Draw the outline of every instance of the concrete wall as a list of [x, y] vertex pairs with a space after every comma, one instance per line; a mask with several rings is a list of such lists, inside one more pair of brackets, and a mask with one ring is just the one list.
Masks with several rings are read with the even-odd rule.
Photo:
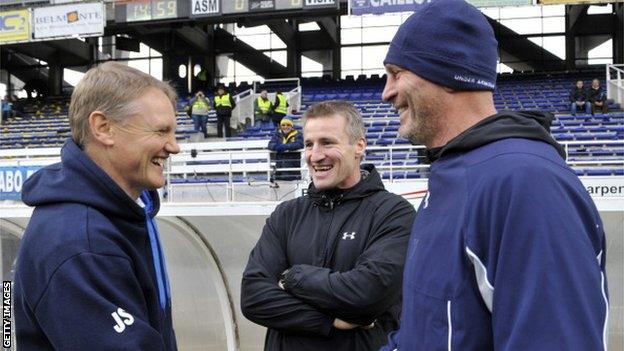
[[[249, 252], [259, 237], [267, 215], [272, 211], [274, 204], [248, 206], [233, 204], [228, 208], [206, 203], [165, 208], [164, 215], [157, 219], [166, 253], [173, 297], [174, 321], [180, 350], [217, 351], [228, 350], [261, 351], [264, 340], [264, 329], [246, 320], [240, 312], [240, 282]], [[621, 350], [624, 346], [624, 211], [611, 212], [603, 211], [601, 215], [607, 232], [607, 271], [611, 304], [609, 331], [609, 350]], [[27, 222], [28, 216], [0, 219], [0, 237], [3, 279], [10, 280], [11, 265], [14, 260], [20, 237]], [[175, 213], [187, 213], [183, 217]]]

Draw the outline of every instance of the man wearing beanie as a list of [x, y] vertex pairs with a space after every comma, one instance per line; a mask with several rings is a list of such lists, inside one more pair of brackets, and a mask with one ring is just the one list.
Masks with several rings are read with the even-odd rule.
[[301, 172], [298, 170], [291, 170], [283, 171], [278, 169], [287, 168], [299, 168], [301, 165], [301, 149], [303, 149], [303, 138], [302, 133], [295, 129], [293, 121], [287, 117], [283, 117], [280, 122], [280, 127], [274, 133], [268, 145], [269, 150], [275, 151], [274, 157], [276, 165], [275, 180], [296, 180], [301, 179]]
[[566, 164], [564, 151], [548, 132], [552, 115], [535, 112], [496, 112], [492, 92], [495, 88], [497, 45], [492, 28], [477, 9], [462, 0], [434, 0], [421, 8], [400, 27], [390, 46], [384, 63], [389, 76], [382, 96], [399, 110], [401, 123], [399, 133], [414, 144], [425, 144], [431, 165], [428, 192], [417, 213], [410, 240], [404, 274], [401, 328], [390, 334], [385, 350], [605, 350], [608, 312], [605, 267], [605, 238], [601, 220], [593, 202], [574, 172]]

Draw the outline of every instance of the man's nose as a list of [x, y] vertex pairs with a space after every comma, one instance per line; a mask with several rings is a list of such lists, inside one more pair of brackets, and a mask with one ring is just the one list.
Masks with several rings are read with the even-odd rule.
[[390, 75], [388, 75], [384, 89], [382, 93], [382, 100], [387, 101], [392, 101], [392, 100], [396, 94], [396, 88], [395, 79]]

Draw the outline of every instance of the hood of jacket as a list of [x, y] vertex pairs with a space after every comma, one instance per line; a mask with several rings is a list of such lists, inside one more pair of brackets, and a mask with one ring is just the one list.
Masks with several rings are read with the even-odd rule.
[[451, 140], [445, 145], [440, 147], [427, 149], [427, 158], [431, 163], [443, 156], [455, 153], [465, 152], [502, 139], [511, 138], [522, 138], [546, 142], [554, 147], [564, 160], [566, 155], [564, 148], [550, 135], [550, 125], [554, 116], [553, 114], [547, 112], [533, 111], [526, 111], [510, 112], [505, 111], [491, 116], [483, 120], [460, 134]]
[[[145, 220], [145, 213], [142, 207], [122, 190], [120, 186], [116, 183], [94, 162], [88, 156], [73, 140], [69, 139], [61, 149], [61, 162], [42, 168], [34, 174], [23, 184], [22, 199], [24, 203], [30, 206], [38, 206], [59, 203], [73, 203], [82, 204], [95, 208], [99, 211], [130, 220]], [[154, 217], [158, 211], [160, 205], [157, 191], [148, 191], [152, 203], [150, 217]]]
[[313, 203], [321, 208], [329, 210], [333, 210], [333, 208], [343, 202], [353, 199], [358, 199], [370, 196], [377, 192], [385, 190], [380, 176], [373, 164], [363, 164], [359, 167], [362, 173], [362, 179], [354, 186], [348, 189], [340, 189], [318, 190], [311, 182], [308, 188], [308, 194]]

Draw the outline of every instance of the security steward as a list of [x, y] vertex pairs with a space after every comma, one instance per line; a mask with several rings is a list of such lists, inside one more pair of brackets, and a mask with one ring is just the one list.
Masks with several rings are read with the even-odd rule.
[[286, 96], [279, 90], [276, 94], [274, 103], [273, 108], [272, 120], [276, 128], [280, 125], [280, 122], [284, 116], [285, 117], [288, 112], [288, 108], [289, 104], [288, 104]]
[[270, 118], [270, 114], [272, 109], [272, 105], [269, 99], [267, 90], [262, 90], [259, 97], [255, 100], [254, 107], [254, 124], [260, 122], [268, 122]]
[[213, 105], [215, 109], [217, 116], [217, 137], [223, 137], [223, 130], [225, 130], [225, 137], [231, 137], [230, 121], [233, 109], [237, 106], [230, 94], [226, 92], [225, 87], [219, 86], [217, 90], [217, 93], [214, 98]]

